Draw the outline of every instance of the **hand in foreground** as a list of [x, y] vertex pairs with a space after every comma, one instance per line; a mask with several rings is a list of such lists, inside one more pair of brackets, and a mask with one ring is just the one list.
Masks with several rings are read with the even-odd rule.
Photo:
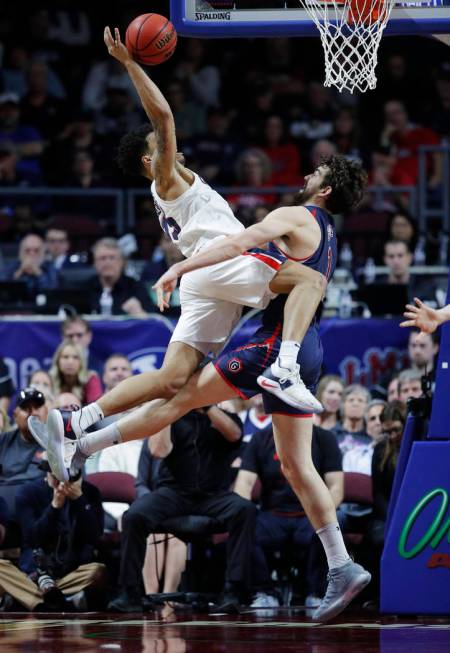
[[174, 291], [177, 285], [177, 280], [179, 275], [176, 264], [171, 266], [168, 271], [164, 273], [152, 287], [157, 293], [157, 305], [161, 312], [169, 308], [170, 304], [169, 303], [172, 292]]
[[63, 489], [64, 495], [70, 500], [75, 500], [82, 496], [82, 491], [81, 487], [82, 481], [82, 476], [78, 480], [70, 482], [65, 482]]
[[104, 32], [104, 41], [110, 55], [117, 59], [121, 63], [125, 65], [133, 60], [131, 55], [125, 45], [121, 41], [120, 34], [118, 28], [114, 28], [114, 38], [109, 27], [105, 27]]
[[408, 304], [404, 313], [404, 316], [409, 319], [401, 323], [400, 327], [415, 327], [420, 329], [421, 333], [431, 333], [436, 330], [440, 323], [438, 311], [425, 305], [422, 301], [417, 298], [414, 298], [415, 305]]

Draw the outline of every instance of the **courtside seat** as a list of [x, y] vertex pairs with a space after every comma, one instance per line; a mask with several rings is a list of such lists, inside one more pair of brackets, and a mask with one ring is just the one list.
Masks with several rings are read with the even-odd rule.
[[[370, 475], [353, 472], [344, 472], [344, 503], [349, 504], [354, 504], [356, 507], [355, 513], [359, 511], [361, 516], [370, 515], [373, 504], [372, 483], [372, 479]], [[359, 520], [357, 518], [351, 520], [350, 532], [345, 532], [344, 537], [345, 541], [353, 546], [357, 546], [362, 543], [364, 536], [363, 528], [367, 520]], [[362, 531], [357, 526], [357, 521], [361, 521]]]

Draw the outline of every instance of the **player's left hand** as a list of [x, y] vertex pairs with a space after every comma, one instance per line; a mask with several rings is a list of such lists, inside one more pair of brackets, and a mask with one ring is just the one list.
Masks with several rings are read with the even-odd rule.
[[172, 293], [176, 288], [179, 275], [175, 264], [166, 272], [164, 273], [152, 287], [157, 293], [157, 302], [159, 310], [162, 312], [170, 306], [169, 302]]
[[117, 59], [121, 63], [125, 65], [132, 60], [132, 56], [126, 47], [121, 41], [119, 29], [117, 28], [114, 29], [114, 36], [113, 36], [109, 27], [105, 27], [104, 32], [104, 41], [110, 55]]

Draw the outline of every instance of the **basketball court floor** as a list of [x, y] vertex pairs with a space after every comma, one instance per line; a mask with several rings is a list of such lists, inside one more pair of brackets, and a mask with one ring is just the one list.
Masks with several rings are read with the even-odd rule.
[[248, 611], [236, 616], [197, 614], [187, 610], [174, 612], [169, 606], [161, 612], [145, 615], [117, 615], [102, 613], [91, 613], [72, 615], [46, 614], [10, 614], [0, 618], [0, 653], [21, 653], [32, 651], [39, 653], [92, 653], [112, 651], [123, 653], [273, 653], [379, 653], [448, 653], [450, 649], [450, 621], [448, 617], [415, 616], [411, 617], [379, 616], [374, 613], [348, 610], [331, 624], [323, 625], [315, 623], [305, 617], [303, 610], [289, 609]]

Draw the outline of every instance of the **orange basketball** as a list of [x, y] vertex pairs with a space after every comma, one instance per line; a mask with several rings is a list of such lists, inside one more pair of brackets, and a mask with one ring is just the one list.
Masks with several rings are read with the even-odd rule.
[[153, 13], [147, 13], [139, 16], [132, 21], [127, 28], [125, 40], [126, 46], [129, 51], [135, 60], [146, 65], [156, 65], [162, 63], [172, 56], [176, 46], [177, 40], [177, 34], [173, 25], [166, 17]]

